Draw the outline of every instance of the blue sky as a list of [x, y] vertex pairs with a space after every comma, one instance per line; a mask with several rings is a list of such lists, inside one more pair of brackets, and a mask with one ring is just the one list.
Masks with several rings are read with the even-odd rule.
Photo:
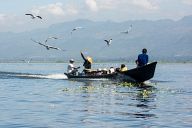
[[[177, 20], [187, 15], [192, 15], [192, 0], [0, 0], [0, 24], [1, 32], [12, 31], [24, 31], [34, 29], [41, 27], [47, 27], [52, 24], [68, 21], [79, 19], [87, 19], [95, 21], [104, 21], [109, 20], [119, 22], [130, 20], [139, 20], [144, 19], [148, 20], [169, 19]], [[44, 19], [43, 21], [33, 20], [28, 17], [24, 15], [26, 13], [32, 13], [36, 15], [41, 15]]]

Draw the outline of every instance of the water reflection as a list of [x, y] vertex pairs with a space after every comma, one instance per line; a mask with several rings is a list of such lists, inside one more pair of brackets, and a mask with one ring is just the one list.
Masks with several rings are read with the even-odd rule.
[[[130, 112], [124, 111], [125, 112], [119, 111], [121, 112], [117, 111], [117, 115], [118, 114], [135, 118], [155, 118], [157, 117], [153, 112], [154, 109], [156, 109], [155, 98], [156, 100], [156, 92], [157, 92], [155, 87], [150, 85], [137, 84], [127, 83], [120, 83], [118, 87], [117, 93], [118, 93], [124, 96], [130, 96], [128, 97], [130, 101], [128, 101], [127, 108]], [[116, 105], [120, 105], [119, 103]]]
[[[75, 93], [77, 93], [78, 88], [79, 90], [78, 92], [79, 96], [78, 101], [80, 105], [78, 108], [73, 111], [77, 112], [84, 116], [83, 117], [82, 122], [86, 122], [87, 119], [97, 120], [99, 120], [94, 118], [100, 115], [105, 116], [106, 119], [111, 119], [111, 116], [115, 116], [119, 118], [130, 120], [132, 117], [133, 119], [140, 118], [154, 118], [158, 117], [154, 114], [153, 110], [156, 109], [156, 104], [155, 100], [156, 96], [156, 88], [150, 85], [144, 85], [144, 86], [128, 83], [126, 83], [126, 86], [112, 81], [81, 81], [81, 86], [77, 86]], [[116, 117], [112, 119], [116, 120]]]
[[152, 86], [141, 86], [143, 87], [138, 87], [138, 91], [136, 95], [135, 100], [137, 101], [135, 105], [137, 105], [135, 106], [141, 109], [136, 113], [132, 114], [135, 116], [137, 117], [135, 118], [143, 118], [156, 117], [156, 115], [152, 113], [154, 108], [155, 110], [156, 108], [155, 100], [156, 96], [155, 91], [156, 93], [156, 88], [155, 88]]

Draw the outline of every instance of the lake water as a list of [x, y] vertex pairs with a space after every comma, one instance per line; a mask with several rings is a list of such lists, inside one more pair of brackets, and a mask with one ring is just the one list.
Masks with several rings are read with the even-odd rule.
[[[121, 128], [134, 127], [148, 128], [171, 127], [175, 128], [188, 127], [192, 127], [192, 63], [187, 63], [183, 64], [179, 63], [167, 63], [169, 64], [158, 63], [156, 69], [154, 78], [146, 82], [147, 87], [136, 87], [130, 84], [121, 83], [117, 83], [113, 81], [82, 81], [80, 82], [67, 80], [63, 73], [66, 70], [67, 64], [61, 63], [12, 63], [0, 63], [0, 127], [6, 128], [29, 127], [37, 128], [41, 127], [56, 128], [66, 127], [83, 128], [97, 128], [101, 127], [112, 128]], [[103, 67], [118, 66], [121, 64], [109, 63], [105, 63], [103, 64], [95, 64], [94, 68]], [[135, 66], [134, 64], [128, 64], [129, 69]]]

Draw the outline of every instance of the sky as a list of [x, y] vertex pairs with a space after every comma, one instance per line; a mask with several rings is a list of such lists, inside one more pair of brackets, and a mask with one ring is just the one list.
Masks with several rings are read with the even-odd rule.
[[[188, 15], [192, 15], [192, 0], [0, 0], [0, 32], [19, 32], [30, 31], [30, 30], [49, 26], [53, 24], [80, 19], [86, 19], [94, 21], [108, 21], [121, 22], [131, 20], [151, 20], [168, 19], [177, 20], [183, 17]], [[43, 20], [37, 19], [32, 20], [30, 17], [25, 15], [27, 13], [31, 13], [35, 15], [39, 15], [43, 17]]]

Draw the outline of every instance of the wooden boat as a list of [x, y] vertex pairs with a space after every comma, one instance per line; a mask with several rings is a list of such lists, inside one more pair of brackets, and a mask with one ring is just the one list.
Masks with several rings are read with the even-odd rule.
[[153, 78], [154, 75], [157, 62], [153, 62], [151, 63], [141, 67], [131, 69], [127, 71], [123, 72], [117, 72], [110, 74], [99, 74], [101, 75], [93, 74], [87, 75], [86, 73], [86, 75], [84, 74], [74, 75], [66, 73], [63, 73], [69, 78], [67, 79], [81, 80], [79, 79], [87, 80], [92, 79], [90, 80], [99, 79], [108, 79], [121, 81], [130, 82], [140, 82], [138, 83], [146, 81], [152, 78]]

